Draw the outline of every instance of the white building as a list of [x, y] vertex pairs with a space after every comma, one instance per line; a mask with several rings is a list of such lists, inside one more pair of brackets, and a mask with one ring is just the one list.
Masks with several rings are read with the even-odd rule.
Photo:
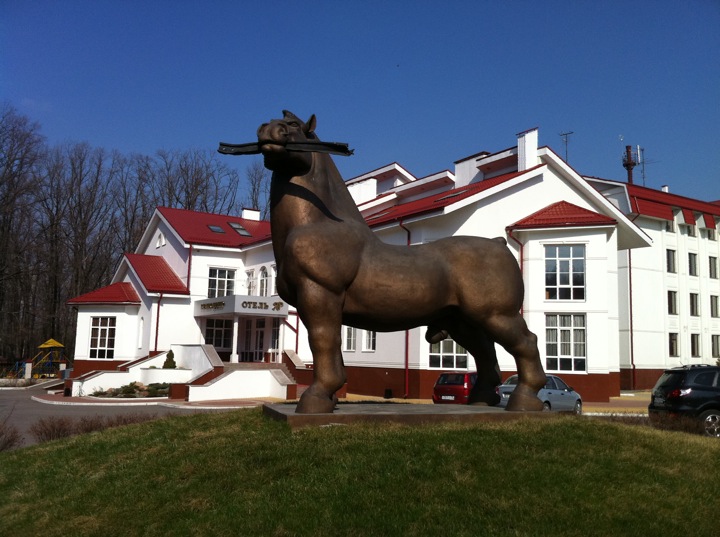
[[[702, 220], [702, 237], [686, 237], [681, 227], [673, 234], [665, 229], [666, 218], [649, 213], [650, 203], [638, 203], [640, 187], [580, 176], [547, 147], [539, 147], [536, 129], [519, 134], [517, 147], [491, 154], [483, 152], [457, 161], [454, 169], [418, 179], [395, 163], [347, 181], [348, 187], [371, 228], [387, 243], [417, 244], [452, 235], [505, 236], [522, 269], [526, 292], [523, 313], [531, 330], [537, 334], [546, 371], [559, 373], [589, 401], [603, 401], [627, 388], [655, 380], [660, 369], [683, 361], [686, 340], [697, 361], [710, 359], [705, 344], [717, 353], [717, 267], [718, 247], [715, 238], [720, 206], [699, 203], [694, 209], [678, 204], [676, 198], [653, 202], [670, 206], [674, 221], [689, 226], [686, 210]], [[171, 348], [190, 371], [173, 386], [174, 397], [249, 397], [248, 376], [261, 374], [244, 370], [234, 373], [234, 384], [223, 377], [235, 362], [284, 362], [288, 369], [265, 374], [264, 389], [294, 397], [293, 380], [302, 385], [310, 382], [312, 360], [305, 330], [293, 309], [278, 299], [274, 290], [274, 264], [268, 224], [244, 214], [244, 219], [159, 207], [135, 253], [126, 255], [110, 286], [69, 301], [79, 311], [72, 393], [109, 381], [89, 372], [113, 369], [132, 360], [142, 365], [144, 357], [161, 356]], [[376, 333], [343, 326], [343, 353], [348, 377], [347, 392], [428, 398], [439, 370], [475, 368], [471, 357], [449, 340], [430, 347], [424, 340], [424, 326], [406, 332]], [[677, 256], [693, 254], [715, 260], [716, 268], [698, 276], [664, 273], [665, 255], [673, 245]], [[679, 306], [681, 293], [714, 296], [697, 316]], [[664, 315], [669, 294], [657, 292], [660, 287], [677, 293], [678, 313]], [[513, 359], [498, 347], [500, 366], [506, 376], [516, 371]], [[205, 384], [210, 377], [213, 385], [224, 384], [221, 391]]]

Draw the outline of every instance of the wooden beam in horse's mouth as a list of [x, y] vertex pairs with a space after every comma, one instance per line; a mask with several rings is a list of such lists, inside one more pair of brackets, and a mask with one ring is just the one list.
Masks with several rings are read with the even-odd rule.
[[[287, 151], [302, 152], [313, 152], [326, 153], [344, 156], [349, 156], [354, 154], [354, 150], [350, 149], [346, 143], [315, 141], [310, 140], [301, 142], [288, 142], [284, 145]], [[220, 142], [218, 150], [219, 153], [231, 155], [249, 155], [261, 153], [260, 144], [259, 142], [240, 144], [231, 144]]]

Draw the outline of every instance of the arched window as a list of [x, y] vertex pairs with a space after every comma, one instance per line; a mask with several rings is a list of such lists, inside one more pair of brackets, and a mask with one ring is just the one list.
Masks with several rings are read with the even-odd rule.
[[263, 266], [260, 270], [259, 275], [259, 296], [268, 296], [269, 285], [269, 280], [267, 268]]

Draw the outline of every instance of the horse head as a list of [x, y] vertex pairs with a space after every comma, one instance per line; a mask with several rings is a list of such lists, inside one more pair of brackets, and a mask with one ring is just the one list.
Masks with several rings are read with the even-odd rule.
[[284, 109], [282, 119], [274, 119], [267, 123], [262, 124], [257, 130], [259, 150], [263, 154], [265, 167], [274, 172], [292, 176], [301, 176], [307, 174], [312, 166], [313, 155], [311, 152], [291, 151], [287, 149], [288, 143], [299, 143], [318, 139], [314, 132], [316, 125], [316, 119], [314, 113], [306, 123], [290, 112]]

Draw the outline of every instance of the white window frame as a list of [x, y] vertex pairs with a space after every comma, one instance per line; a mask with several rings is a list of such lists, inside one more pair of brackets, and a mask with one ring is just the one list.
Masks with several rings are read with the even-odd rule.
[[668, 298], [668, 315], [678, 315], [677, 302], [677, 291], [673, 290], [667, 290]]
[[209, 267], [208, 278], [208, 298], [218, 298], [234, 294], [234, 283], [236, 271], [235, 269], [231, 269], [218, 267]]
[[365, 330], [363, 335], [362, 348], [362, 352], [376, 352], [376, 331]]
[[697, 253], [691, 252], [688, 255], [688, 274], [691, 276], [698, 276]]
[[709, 278], [714, 279], [718, 279], [718, 260], [717, 256], [709, 256]]
[[689, 309], [691, 317], [700, 317], [700, 306], [699, 293], [695, 293], [691, 292], [689, 295]]
[[677, 272], [676, 254], [676, 250], [672, 249], [666, 249], [666, 273], [676, 274]]
[[679, 357], [680, 353], [679, 340], [679, 334], [676, 332], [670, 332], [668, 335], [668, 352], [670, 357]]
[[690, 333], [691, 349], [691, 357], [697, 358], [701, 356], [701, 339], [699, 333]]
[[430, 344], [429, 357], [429, 369], [462, 369], [466, 370], [468, 366], [468, 351], [451, 338], [447, 338], [437, 343]]
[[587, 296], [586, 281], [586, 246], [582, 244], [544, 244], [545, 254], [545, 300], [554, 301], [585, 301]]
[[117, 321], [115, 316], [95, 316], [91, 318], [91, 329], [88, 355], [90, 359], [114, 359], [115, 342]]
[[251, 296], [255, 296], [256, 289], [255, 270], [246, 270], [246, 279], [247, 295]]
[[347, 326], [343, 325], [342, 332], [342, 351], [354, 352], [356, 350], [357, 336], [357, 330], [355, 327]]
[[269, 292], [269, 285], [270, 281], [268, 272], [266, 267], [264, 266], [260, 268], [258, 279], [259, 287], [259, 296], [263, 297], [267, 297]]
[[568, 372], [587, 372], [587, 317], [585, 313], [545, 313], [546, 323], [546, 371], [567, 373]]
[[227, 350], [231, 350], [232, 346], [233, 328], [233, 320], [229, 319], [211, 318], [206, 319], [205, 334], [205, 343], [211, 345], [217, 349]]

